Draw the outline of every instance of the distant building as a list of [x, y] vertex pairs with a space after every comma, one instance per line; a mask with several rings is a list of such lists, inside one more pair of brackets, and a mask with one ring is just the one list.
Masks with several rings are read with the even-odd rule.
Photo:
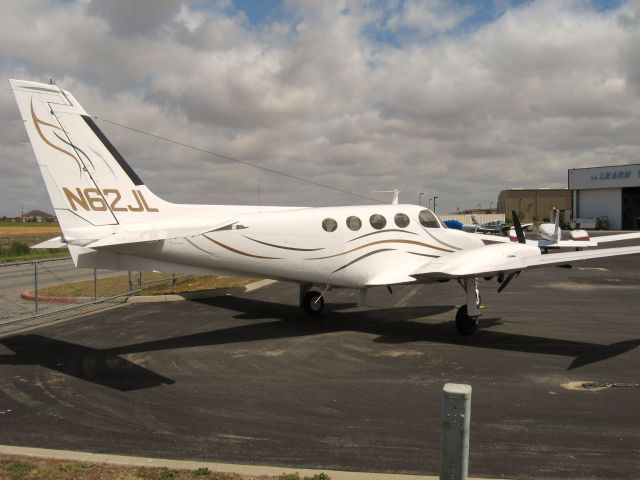
[[470, 208], [472, 209], [468, 209], [461, 211], [455, 213], [459, 214], [467, 215], [474, 214], [494, 214], [498, 213], [496, 208]]
[[504, 213], [509, 220], [512, 216], [512, 211], [517, 212], [520, 222], [525, 223], [551, 221], [551, 212], [554, 207], [566, 212], [565, 221], [568, 222], [568, 216], [571, 209], [571, 195], [569, 189], [542, 189], [510, 189], [501, 191], [498, 197], [497, 206], [498, 213]]
[[640, 230], [640, 164], [621, 165], [573, 169], [568, 169], [568, 186], [571, 192], [573, 201], [573, 216], [577, 219], [600, 219], [600, 224], [608, 224], [611, 229]]
[[32, 210], [23, 214], [22, 214], [21, 218], [22, 222], [56, 222], [57, 220], [56, 216], [50, 214], [40, 210]]

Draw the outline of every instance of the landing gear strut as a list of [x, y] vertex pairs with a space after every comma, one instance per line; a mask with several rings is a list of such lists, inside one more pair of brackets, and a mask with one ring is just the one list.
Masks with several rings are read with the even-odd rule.
[[300, 287], [300, 304], [304, 310], [308, 315], [316, 315], [320, 314], [324, 307], [324, 302], [323, 295], [317, 291], [311, 290], [312, 286], [302, 285]]
[[466, 293], [466, 305], [461, 306], [457, 312], [455, 322], [456, 328], [461, 335], [471, 335], [477, 330], [480, 313], [480, 306], [481, 300], [476, 277], [470, 277], [460, 280], [460, 283]]

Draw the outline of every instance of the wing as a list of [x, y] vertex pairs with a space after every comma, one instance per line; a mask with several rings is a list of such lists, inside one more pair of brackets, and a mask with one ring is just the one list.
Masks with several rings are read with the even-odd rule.
[[502, 273], [512, 273], [531, 268], [568, 265], [574, 262], [606, 257], [635, 254], [640, 254], [640, 246], [588, 250], [556, 253], [543, 255], [537, 245], [517, 244], [495, 244], [459, 251], [439, 258], [424, 264], [410, 275], [420, 281], [426, 281], [479, 276], [491, 276]]
[[[640, 232], [631, 232], [631, 233], [607, 235], [603, 236], [591, 237], [587, 240], [561, 240], [556, 242], [549, 240], [535, 240], [527, 239], [526, 242], [529, 245], [534, 245], [543, 248], [572, 248], [595, 247], [601, 244], [616, 241], [622, 241], [636, 239], [640, 239]], [[516, 240], [506, 236], [504, 237], [479, 233], [474, 234], [479, 237], [488, 244], [495, 243], [506, 243], [515, 242]]]
[[603, 243], [615, 241], [620, 241], [625, 240], [636, 239], [640, 238], [640, 232], [629, 232], [631, 233], [597, 236], [590, 239], [598, 243]]

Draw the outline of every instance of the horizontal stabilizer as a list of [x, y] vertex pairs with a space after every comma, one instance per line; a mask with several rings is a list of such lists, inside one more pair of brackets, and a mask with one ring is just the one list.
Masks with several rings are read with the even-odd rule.
[[69, 246], [64, 242], [62, 241], [62, 237], [58, 236], [35, 245], [34, 245], [29, 248], [34, 249], [49, 249], [66, 248]]
[[193, 237], [228, 227], [232, 227], [237, 221], [226, 221], [215, 225], [203, 226], [201, 221], [199, 225], [193, 226], [186, 225], [180, 226], [170, 226], [163, 222], [145, 223], [137, 227], [129, 225], [126, 230], [114, 233], [108, 236], [85, 245], [87, 248], [97, 249], [136, 243], [152, 242], [180, 238], [188, 238]]

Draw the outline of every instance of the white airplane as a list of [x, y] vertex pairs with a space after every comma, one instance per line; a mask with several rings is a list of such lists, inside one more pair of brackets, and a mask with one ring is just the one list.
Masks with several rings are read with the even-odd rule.
[[458, 309], [455, 323], [460, 334], [471, 334], [476, 330], [480, 313], [478, 278], [498, 277], [501, 291], [516, 276], [527, 268], [566, 265], [574, 261], [610, 256], [640, 253], [640, 246], [542, 254], [540, 245], [527, 243], [518, 226], [518, 244], [506, 237], [472, 234], [446, 228], [432, 211], [421, 206], [402, 204], [309, 208], [218, 205], [185, 205], [166, 202], [152, 193], [100, 130], [72, 95], [56, 86], [11, 79], [11, 85], [47, 189], [63, 232], [62, 236], [36, 246], [43, 248], [67, 245], [76, 267], [202, 274], [253, 275], [298, 283], [300, 304], [308, 314], [318, 314], [324, 307], [324, 292], [332, 288], [358, 289], [362, 302], [369, 287], [457, 280], [466, 292], [466, 303]]
[[[498, 220], [496, 220], [480, 224], [474, 215], [472, 215], [472, 225], [466, 224], [462, 225], [461, 229], [466, 232], [475, 233], [483, 233], [503, 235], [508, 235], [511, 228], [511, 225], [505, 222]], [[521, 224], [522, 229], [526, 229], [532, 226], [531, 222], [526, 224]]]

